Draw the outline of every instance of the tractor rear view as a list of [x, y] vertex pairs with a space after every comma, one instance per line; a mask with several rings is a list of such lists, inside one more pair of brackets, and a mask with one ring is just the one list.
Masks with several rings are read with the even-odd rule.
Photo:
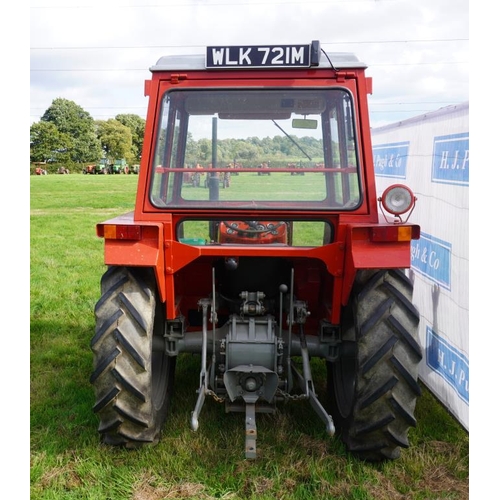
[[[152, 76], [144, 87], [149, 103], [135, 210], [97, 225], [97, 235], [104, 239], [104, 260], [108, 268], [101, 280], [101, 296], [95, 307], [96, 331], [91, 343], [94, 359], [92, 381], [102, 442], [132, 448], [158, 441], [170, 410], [177, 358], [184, 353], [197, 354], [199, 361], [199, 383], [191, 389], [198, 395], [191, 415], [186, 417], [195, 432], [203, 422], [203, 405], [223, 402], [226, 411], [245, 413], [245, 457], [257, 458], [257, 415], [274, 412], [285, 402], [309, 402], [331, 437], [337, 432], [349, 451], [371, 462], [397, 458], [408, 442], [408, 429], [416, 424], [414, 412], [419, 393], [418, 370], [422, 355], [417, 333], [420, 315], [412, 303], [413, 286], [405, 271], [411, 263], [411, 240], [420, 238], [420, 227], [407, 222], [416, 201], [410, 189], [397, 183], [381, 194], [376, 194], [367, 100], [372, 80], [365, 75], [366, 66], [350, 53], [325, 53], [317, 40], [305, 45], [207, 47], [204, 56], [163, 56], [151, 69]], [[293, 150], [293, 159], [305, 151], [305, 139], [320, 151], [314, 165], [297, 170], [291, 159], [275, 167], [266, 149], [276, 135]], [[262, 145], [262, 157], [240, 164], [229, 189], [221, 189], [220, 179], [233, 170], [231, 145], [243, 142]], [[210, 157], [205, 170], [206, 190], [185, 181], [190, 166], [202, 161], [193, 140], [210, 146]], [[328, 393], [322, 401], [316, 393], [311, 358], [324, 361]], [[264, 175], [256, 165], [268, 164]], [[174, 384], [186, 389], [183, 379]]]
[[110, 173], [113, 174], [128, 174], [129, 170], [129, 167], [127, 163], [126, 159], [122, 158], [121, 159], [117, 159], [110, 163]]

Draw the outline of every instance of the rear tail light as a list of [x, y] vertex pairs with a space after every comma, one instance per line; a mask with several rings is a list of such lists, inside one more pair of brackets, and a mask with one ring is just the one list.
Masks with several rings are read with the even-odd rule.
[[371, 241], [376, 242], [396, 242], [416, 240], [420, 238], [420, 227], [416, 225], [392, 225], [390, 226], [379, 226], [371, 228], [370, 237]]
[[104, 239], [134, 240], [141, 240], [141, 226], [133, 225], [104, 225], [103, 232]]

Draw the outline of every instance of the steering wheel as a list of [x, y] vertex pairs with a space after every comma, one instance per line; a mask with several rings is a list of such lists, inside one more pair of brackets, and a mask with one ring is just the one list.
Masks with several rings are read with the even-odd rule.
[[240, 221], [248, 227], [243, 228], [238, 225], [238, 222], [234, 221], [230, 222], [227, 221], [223, 221], [227, 228], [233, 230], [239, 234], [248, 235], [259, 235], [269, 233], [271, 233], [286, 224], [283, 220], [277, 223], [269, 222], [264, 225], [264, 224], [258, 221]]

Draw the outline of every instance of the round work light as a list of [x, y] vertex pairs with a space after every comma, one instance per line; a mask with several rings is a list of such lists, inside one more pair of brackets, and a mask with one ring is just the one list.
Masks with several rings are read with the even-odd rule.
[[406, 186], [399, 184], [391, 185], [384, 191], [380, 200], [385, 210], [390, 213], [397, 216], [405, 213], [413, 207], [415, 202], [415, 198], [411, 190]]

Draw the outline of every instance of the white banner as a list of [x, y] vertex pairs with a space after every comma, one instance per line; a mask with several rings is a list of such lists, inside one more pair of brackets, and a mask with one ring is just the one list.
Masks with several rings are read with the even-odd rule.
[[431, 113], [372, 130], [373, 151], [378, 193], [393, 183], [406, 184], [417, 197], [416, 207], [409, 221], [421, 225], [421, 239], [412, 242], [412, 264], [408, 273], [414, 281], [414, 302], [420, 312], [421, 317], [419, 335], [425, 353], [420, 372], [421, 380], [449, 410], [465, 428], [469, 430], [469, 103], [446, 107]]

